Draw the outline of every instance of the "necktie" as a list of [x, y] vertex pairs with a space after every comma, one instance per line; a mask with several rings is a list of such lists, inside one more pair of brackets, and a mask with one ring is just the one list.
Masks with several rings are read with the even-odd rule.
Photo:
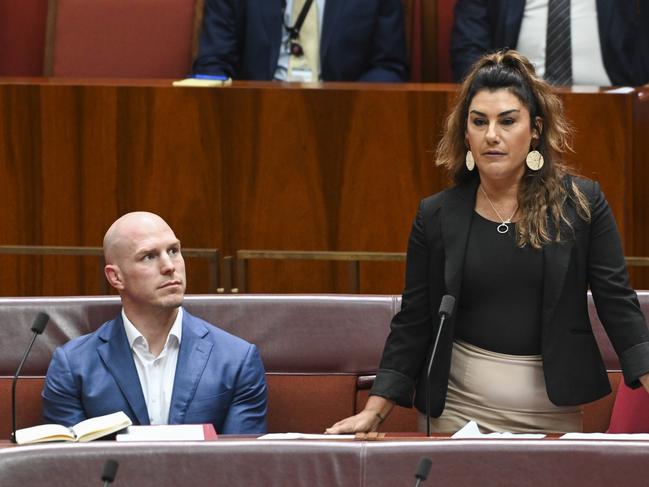
[[[299, 56], [291, 52], [289, 59], [288, 79], [294, 81], [318, 81], [320, 74], [319, 34], [318, 21], [316, 2], [314, 1], [311, 5], [299, 32], [299, 35], [296, 41], [302, 47], [303, 54]], [[291, 23], [295, 23], [307, 0], [294, 0], [292, 8], [292, 16]]]
[[571, 25], [570, 12], [570, 0], [549, 0], [548, 5], [548, 18], [546, 42], [546, 66], [545, 79], [549, 82], [556, 85], [572, 85], [572, 79]]

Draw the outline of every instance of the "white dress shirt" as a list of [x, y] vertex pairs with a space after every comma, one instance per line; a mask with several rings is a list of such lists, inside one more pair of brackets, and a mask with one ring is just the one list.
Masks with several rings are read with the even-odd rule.
[[130, 321], [122, 308], [122, 317], [129, 345], [131, 349], [147, 408], [150, 424], [168, 424], [170, 405], [179, 350], [182, 334], [182, 326], [183, 310], [180, 306], [175, 320], [168, 335], [163, 349], [157, 357], [150, 352], [148, 343], [145, 338]]
[[[280, 81], [284, 81], [287, 79], [289, 58], [290, 55], [288, 41], [289, 39], [287, 30], [282, 26], [282, 38], [277, 67], [274, 75], [274, 79]], [[325, 5], [325, 0], [315, 0], [315, 1], [310, 8], [317, 8], [318, 24], [318, 30], [321, 37], [322, 33], [323, 16]], [[291, 19], [293, 0], [287, 0], [283, 18], [286, 26], [293, 26], [297, 19]]]
[[[571, 0], [571, 37], [573, 85], [611, 86], [611, 82], [605, 70], [601, 49], [596, 0]], [[539, 76], [544, 76], [545, 72], [546, 52], [546, 42], [548, 7], [548, 0], [526, 0], [517, 46], [517, 50], [527, 57], [534, 65]]]

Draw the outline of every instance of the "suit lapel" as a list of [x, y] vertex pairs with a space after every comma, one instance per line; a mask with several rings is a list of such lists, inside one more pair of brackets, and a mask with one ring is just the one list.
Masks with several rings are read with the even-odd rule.
[[504, 45], [498, 45], [493, 47], [505, 47], [514, 48], [517, 44], [525, 8], [525, 0], [515, 0], [513, 1], [501, 2], [500, 8], [502, 13], [500, 19], [504, 18], [503, 34], [504, 36]]
[[208, 361], [213, 345], [202, 338], [209, 332], [204, 325], [200, 323], [186, 311], [184, 310], [182, 335], [176, 370], [170, 407], [169, 424], [184, 424], [188, 408], [196, 392], [199, 381]]
[[338, 23], [338, 19], [343, 8], [347, 0], [327, 0], [325, 4], [320, 46], [320, 54], [321, 64], [324, 64], [324, 60], [334, 32], [341, 29], [341, 27]]
[[283, 19], [282, 0], [261, 0], [256, 2], [256, 6], [260, 11], [264, 31], [261, 37], [265, 36], [270, 47], [270, 52], [268, 69], [270, 74], [269, 80], [273, 78], [275, 73], [278, 61], [283, 31]]
[[609, 40], [611, 35], [607, 35], [610, 29], [611, 22], [614, 17], [613, 10], [615, 7], [615, 2], [610, 0], [597, 0], [596, 5], [600, 43], [603, 46], [608, 38]]
[[[574, 244], [574, 240], [569, 238], [559, 243], [553, 242], [543, 247], [544, 272], [543, 283], [543, 298], [541, 322], [543, 327], [547, 327], [553, 317], [561, 295], [570, 260], [572, 248]], [[556, 234], [556, 229], [548, 216], [548, 223], [551, 237], [554, 241]]]
[[113, 377], [133, 412], [139, 424], [146, 425], [150, 424], [146, 405], [138, 375], [120, 314], [101, 334], [100, 339], [104, 342], [96, 348], [106, 368]]
[[446, 292], [458, 299], [461, 291], [461, 285], [467, 242], [475, 204], [475, 195], [479, 180], [476, 177], [473, 181], [450, 189], [447, 199], [442, 209], [441, 218], [441, 227], [445, 256], [445, 278]]

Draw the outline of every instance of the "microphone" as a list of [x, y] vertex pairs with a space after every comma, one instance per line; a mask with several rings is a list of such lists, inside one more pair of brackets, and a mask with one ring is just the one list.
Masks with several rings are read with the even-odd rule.
[[43, 332], [49, 320], [49, 315], [41, 311], [36, 317], [32, 326], [31, 330], [34, 334], [28, 347], [25, 352], [13, 378], [12, 387], [12, 429], [11, 442], [16, 444], [16, 400], [15, 396], [16, 392], [16, 383], [22, 369], [35, 341], [36, 337]]
[[431, 407], [430, 402], [430, 380], [433, 362], [436, 355], [438, 344], [445, 319], [451, 316], [453, 312], [455, 304], [455, 298], [450, 295], [443, 295], [438, 313], [440, 320], [439, 325], [433, 347], [432, 352], [427, 365], [426, 381], [425, 385], [426, 405], [426, 426], [427, 436], [431, 437], [430, 424], [430, 411]]
[[104, 465], [101, 477], [101, 480], [104, 481], [104, 487], [106, 487], [114, 481], [119, 465], [117, 461], [110, 459], [109, 458]]
[[415, 474], [416, 479], [415, 487], [419, 487], [424, 480], [426, 480], [429, 473], [432, 465], [432, 461], [428, 458], [422, 457], [419, 462]]

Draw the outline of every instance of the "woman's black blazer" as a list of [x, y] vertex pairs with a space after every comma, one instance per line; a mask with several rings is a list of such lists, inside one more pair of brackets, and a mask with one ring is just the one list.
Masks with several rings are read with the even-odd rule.
[[[567, 177], [564, 182], [569, 189], [573, 180], [591, 203], [591, 220], [585, 221], [579, 217], [571, 200], [567, 199], [564, 208], [573, 228], [562, 229], [560, 243], [554, 242], [543, 247], [544, 274], [542, 312], [542, 358], [548, 396], [555, 405], [577, 405], [595, 400], [611, 392], [605, 368], [589, 320], [586, 290], [591, 289], [598, 315], [619, 357], [626, 383], [632, 387], [639, 387], [638, 377], [649, 371], [649, 332], [636, 295], [630, 287], [620, 239], [613, 215], [597, 183], [586, 179]], [[421, 201], [408, 242], [405, 289], [401, 309], [393, 318], [372, 393], [394, 400], [401, 406], [411, 407], [413, 403], [421, 411], [425, 410], [424, 369], [439, 322], [437, 314], [443, 294], [449, 294], [458, 299], [461, 292], [464, 259], [474, 207], [478, 178], [472, 181], [443, 191]], [[454, 333], [454, 320], [452, 316], [445, 323], [431, 376], [431, 414], [436, 417], [443, 413]], [[553, 236], [557, 231], [550, 225]]]

